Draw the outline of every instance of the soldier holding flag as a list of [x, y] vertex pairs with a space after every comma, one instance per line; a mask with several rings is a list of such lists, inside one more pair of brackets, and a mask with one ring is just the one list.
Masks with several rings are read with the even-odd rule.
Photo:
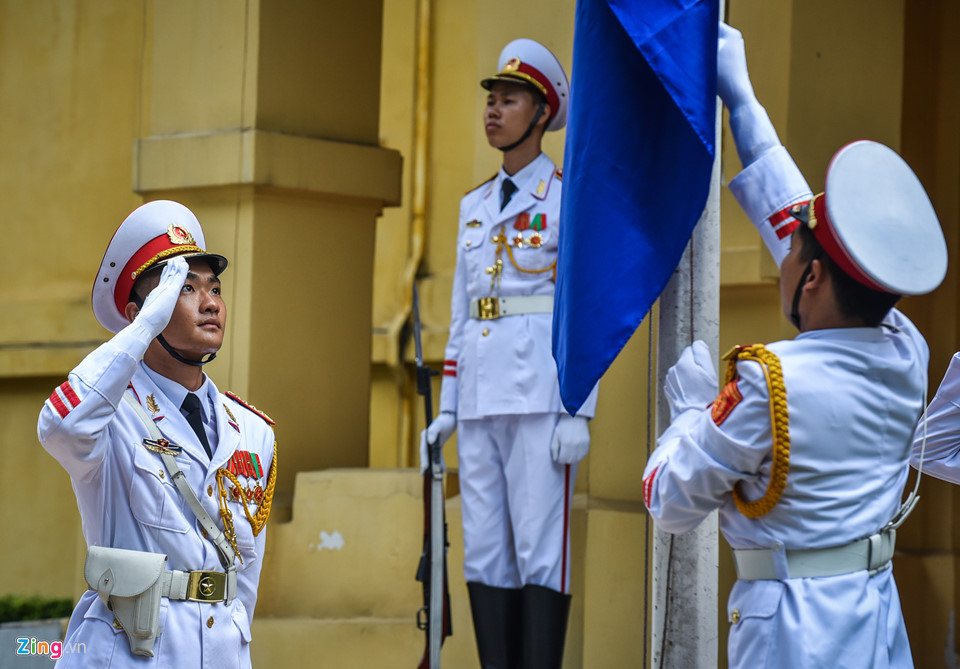
[[726, 383], [718, 396], [715, 366], [702, 342], [688, 348], [667, 375], [665, 387], [672, 418], [644, 472], [644, 499], [652, 517], [666, 532], [686, 533], [717, 508], [720, 528], [733, 550], [738, 577], [727, 603], [731, 628], [728, 649], [730, 667], [907, 667], [913, 664], [891, 565], [897, 528], [912, 508], [913, 495], [901, 506], [914, 428], [924, 406], [928, 348], [919, 330], [894, 306], [901, 296], [927, 293], [941, 283], [947, 268], [946, 244], [935, 213], [917, 177], [895, 152], [875, 142], [857, 141], [837, 151], [828, 169], [824, 191], [814, 198], [752, 91], [739, 31], [720, 25], [719, 94], [730, 112], [730, 123], [744, 169], [729, 185], [780, 266], [782, 308], [800, 332], [794, 340], [736, 348], [727, 355]]

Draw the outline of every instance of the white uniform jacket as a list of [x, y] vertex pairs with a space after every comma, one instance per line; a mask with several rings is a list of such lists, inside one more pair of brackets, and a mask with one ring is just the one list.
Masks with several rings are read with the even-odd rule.
[[917, 427], [912, 454], [911, 463], [915, 468], [919, 465], [924, 438], [924, 429], [926, 433], [926, 444], [923, 453], [923, 466], [922, 473], [955, 483], [960, 484], [960, 353], [956, 353], [952, 358], [942, 381], [926, 412], [926, 427], [922, 419]]
[[[662, 529], [676, 534], [694, 529], [709, 512], [718, 508], [720, 529], [732, 548], [805, 549], [839, 546], [877, 533], [897, 513], [905, 483], [913, 431], [924, 402], [928, 349], [918, 329], [898, 310], [892, 310], [881, 327], [815, 330], [767, 346], [781, 361], [789, 418], [790, 454], [786, 487], [773, 510], [757, 519], [746, 518], [736, 507], [731, 492], [737, 484], [747, 501], [762, 498], [768, 485], [772, 458], [772, 431], [768, 387], [759, 362], [739, 361], [739, 376], [714, 403], [726, 402], [727, 411], [687, 410], [664, 432], [645, 469], [644, 497], [651, 515]], [[891, 568], [870, 577], [866, 570], [833, 577], [737, 581], [728, 600], [728, 613], [732, 623], [728, 653], [731, 667], [900, 667], [913, 665]], [[799, 174], [783, 147], [762, 157], [730, 184], [747, 212], [761, 213], [753, 222], [760, 228], [782, 225], [785, 207], [809, 198], [809, 193], [797, 195]]]
[[[79, 364], [45, 404], [39, 417], [38, 434], [43, 447], [69, 472], [77, 500], [87, 544], [167, 554], [169, 569], [223, 571], [214, 543], [202, 537], [199, 525], [187, 504], [171, 482], [159, 455], [141, 445], [149, 435], [139, 415], [121, 399], [129, 387], [166, 438], [184, 449], [175, 459], [203, 505], [221, 528], [216, 474], [238, 449], [258, 454], [266, 480], [274, 453], [274, 430], [259, 416], [223, 394], [216, 406], [218, 442], [212, 462], [179, 409], [167, 400], [135, 359], [110, 341], [98, 348]], [[230, 605], [163, 600], [160, 615], [161, 634], [154, 645], [154, 658], [132, 656], [125, 633], [114, 626], [114, 616], [93, 590], [88, 590], [81, 598], [70, 621], [65, 648], [83, 648], [60, 659], [63, 666], [102, 667], [249, 667], [250, 620], [253, 616], [265, 542], [265, 529], [255, 538], [240, 503], [230, 500], [242, 563], [237, 565], [238, 597]], [[157, 412], [149, 411], [148, 395], [155, 399]]]
[[[548, 313], [514, 315], [483, 321], [470, 317], [470, 301], [487, 296], [505, 297], [554, 294], [562, 182], [560, 174], [551, 159], [543, 153], [511, 178], [519, 188], [505, 208], [500, 212], [501, 183], [507, 176], [504, 171], [464, 196], [460, 206], [456, 264], [452, 290], [450, 332], [445, 354], [440, 410], [455, 412], [460, 420], [499, 415], [565, 412], [561, 404], [556, 364], [552, 356], [552, 315]], [[593, 418], [596, 403], [596, 387], [577, 415]], [[493, 239], [502, 233], [508, 241], [500, 247], [502, 273], [497, 281], [498, 244]]]

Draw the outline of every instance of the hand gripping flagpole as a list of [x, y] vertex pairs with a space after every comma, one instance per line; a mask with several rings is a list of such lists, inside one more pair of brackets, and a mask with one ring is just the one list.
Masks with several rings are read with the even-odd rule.
[[[655, 528], [653, 542], [652, 645], [651, 667], [673, 669], [717, 666], [718, 644], [718, 514], [714, 511], [692, 532], [676, 536]], [[667, 370], [678, 360], [683, 349], [697, 339], [705, 341], [715, 362], [719, 360], [719, 265], [720, 109], [718, 102], [716, 127], [717, 147], [707, 203], [679, 264], [659, 300], [657, 387], [662, 389]], [[663, 394], [658, 394], [657, 419], [657, 434], [661, 434], [670, 421], [669, 407]]]
[[[418, 669], [439, 669], [441, 648], [444, 638], [452, 633], [452, 625], [449, 598], [446, 555], [447, 544], [443, 481], [443, 471], [441, 461], [441, 445], [439, 441], [428, 444], [429, 464], [424, 473], [424, 546], [417, 572], [417, 580], [423, 582], [424, 606], [418, 611], [417, 620], [418, 628], [426, 632], [426, 647]], [[431, 383], [432, 370], [423, 363], [417, 284], [413, 281], [412, 310], [417, 380], [417, 392], [424, 397], [426, 426], [430, 424], [433, 418]]]

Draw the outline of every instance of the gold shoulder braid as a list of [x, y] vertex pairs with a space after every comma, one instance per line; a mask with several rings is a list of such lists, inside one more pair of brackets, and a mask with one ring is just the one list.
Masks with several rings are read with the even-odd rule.
[[746, 517], [755, 519], [769, 513], [778, 502], [786, 484], [789, 465], [790, 444], [788, 412], [786, 394], [780, 361], [776, 355], [761, 344], [736, 347], [722, 357], [728, 361], [725, 383], [729, 383], [737, 377], [737, 360], [751, 360], [760, 363], [766, 379], [769, 397], [773, 439], [772, 460], [770, 479], [764, 497], [750, 502], [744, 498], [739, 489], [739, 482], [733, 491], [733, 497], [738, 510]]
[[[254, 536], [258, 535], [266, 524], [270, 514], [275, 489], [278, 461], [278, 448], [275, 440], [273, 451], [273, 455], [266, 486], [262, 500], [256, 506], [256, 512], [251, 514], [247, 499], [244, 495], [240, 495], [238, 501], [242, 503], [245, 515], [252, 527]], [[224, 523], [224, 530], [238, 556], [240, 555], [236, 545], [236, 534], [233, 519], [233, 515], [228, 506], [228, 489], [225, 483], [225, 479], [230, 481], [236, 488], [243, 488], [237, 476], [227, 469], [222, 468], [217, 471], [216, 478], [218, 485], [220, 513]]]

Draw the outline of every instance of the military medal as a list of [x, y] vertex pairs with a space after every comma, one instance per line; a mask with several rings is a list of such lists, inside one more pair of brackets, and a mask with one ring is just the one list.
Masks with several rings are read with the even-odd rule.
[[[244, 514], [252, 528], [254, 536], [258, 535], [265, 525], [270, 513], [276, 480], [277, 450], [274, 443], [272, 466], [266, 476], [267, 481], [265, 487], [260, 484], [265, 475], [259, 455], [248, 451], [235, 451], [229, 460], [227, 468], [220, 468], [216, 473], [220, 502], [220, 515], [224, 520], [225, 532], [233, 543], [235, 540], [235, 530], [232, 519], [234, 515], [227, 504], [230, 499], [243, 507]], [[240, 480], [241, 476], [247, 479], [246, 490]], [[249, 507], [254, 505], [253, 514]]]
[[153, 452], [163, 455], [169, 455], [178, 456], [182, 451], [182, 447], [173, 443], [162, 437], [156, 440], [147, 438], [143, 439], [143, 446]]
[[[520, 232], [511, 240], [514, 247], [521, 248], [526, 244], [538, 249], [543, 244], [543, 238], [541, 232], [547, 227], [546, 214], [539, 213], [534, 216], [532, 224], [528, 213], [524, 212], [519, 214], [512, 227]], [[525, 238], [522, 233], [530, 228], [535, 231], [529, 238]]]
[[476, 219], [474, 219], [465, 223], [466, 227], [470, 228], [474, 228], [479, 227], [482, 225], [481, 221]]
[[[260, 503], [263, 497], [263, 489], [259, 481], [263, 478], [262, 465], [258, 454], [247, 451], [237, 450], [230, 458], [227, 469], [237, 481], [230, 489], [230, 494], [233, 500]], [[246, 479], [246, 485], [242, 486], [239, 482], [241, 476]]]

